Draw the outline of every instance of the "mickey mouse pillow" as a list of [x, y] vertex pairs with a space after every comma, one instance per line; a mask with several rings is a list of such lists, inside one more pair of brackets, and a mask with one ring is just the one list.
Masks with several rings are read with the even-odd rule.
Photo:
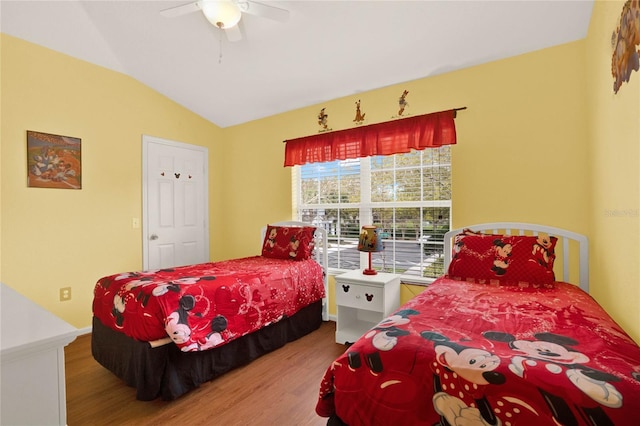
[[297, 227], [277, 226], [267, 225], [267, 229], [262, 248], [262, 256], [272, 258], [281, 259], [304, 260], [309, 258], [313, 252], [315, 227]]
[[466, 230], [454, 238], [452, 259], [448, 269], [447, 278], [484, 284], [505, 285], [514, 285], [522, 287], [553, 287], [555, 280], [553, 268], [557, 238], [549, 235], [527, 236], [493, 235], [479, 234]]

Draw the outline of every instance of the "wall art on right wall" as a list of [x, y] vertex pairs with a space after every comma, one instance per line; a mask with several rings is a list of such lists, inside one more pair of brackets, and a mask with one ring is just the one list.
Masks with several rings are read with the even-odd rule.
[[617, 93], [624, 82], [628, 82], [633, 71], [637, 72], [640, 68], [640, 1], [636, 0], [628, 0], [623, 7], [619, 23], [615, 31], [613, 32], [611, 41], [613, 49], [611, 68], [612, 75], [614, 79], [613, 92]]

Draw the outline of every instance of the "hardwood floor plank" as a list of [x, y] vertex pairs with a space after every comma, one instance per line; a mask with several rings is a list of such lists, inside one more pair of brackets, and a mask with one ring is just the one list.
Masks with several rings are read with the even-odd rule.
[[139, 401], [135, 399], [135, 389], [130, 387], [96, 362], [91, 355], [91, 335], [80, 336], [65, 348], [67, 407], [67, 421], [70, 426], [83, 425], [169, 425], [178, 424], [201, 425], [326, 425], [326, 419], [317, 416], [314, 411], [321, 379], [327, 367], [345, 350], [344, 346], [335, 343], [335, 322], [324, 322], [318, 330], [271, 353], [264, 355], [247, 365], [231, 371], [173, 401]]

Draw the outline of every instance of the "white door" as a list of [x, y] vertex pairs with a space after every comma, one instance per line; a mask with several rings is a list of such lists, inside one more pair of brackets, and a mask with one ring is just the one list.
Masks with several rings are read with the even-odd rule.
[[208, 148], [170, 141], [143, 135], [143, 269], [154, 269], [205, 262], [209, 261], [208, 196]]

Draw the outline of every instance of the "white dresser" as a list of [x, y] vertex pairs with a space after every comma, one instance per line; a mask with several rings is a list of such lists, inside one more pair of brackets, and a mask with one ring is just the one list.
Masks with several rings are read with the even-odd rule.
[[1, 300], [1, 333], [0, 337], [1, 347], [0, 356], [1, 364], [0, 425], [66, 425], [66, 400], [64, 347], [75, 339], [78, 333], [77, 329], [2, 283], [0, 296]]
[[375, 275], [364, 275], [361, 270], [354, 270], [335, 277], [336, 283], [335, 291], [337, 316], [336, 329], [336, 342], [342, 344], [354, 342], [368, 330], [373, 327], [399, 307], [400, 303], [400, 274], [379, 273]]

